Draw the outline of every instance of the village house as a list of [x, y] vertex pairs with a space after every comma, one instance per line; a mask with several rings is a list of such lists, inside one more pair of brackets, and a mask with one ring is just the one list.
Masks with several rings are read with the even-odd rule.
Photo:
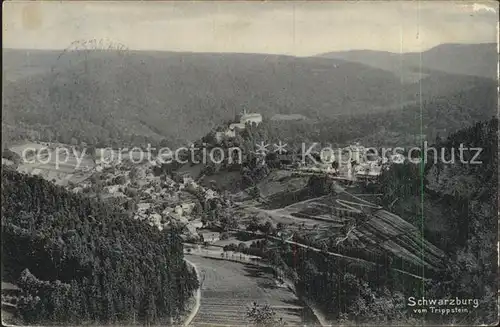
[[366, 158], [365, 159], [366, 153], [366, 149], [363, 145], [362, 147], [357, 141], [355, 144], [351, 145], [348, 146], [343, 149], [343, 153], [349, 154], [352, 160], [356, 161], [358, 163], [364, 162]]
[[6, 166], [10, 165], [13, 165], [14, 163], [13, 161], [3, 158], [2, 159], [2, 165], [8, 165]]
[[228, 138], [232, 138], [236, 137], [236, 129], [242, 130], [244, 129], [244, 125], [237, 123], [232, 123], [234, 124], [230, 124], [228, 128], [222, 131], [220, 131], [216, 132], [215, 136], [216, 140], [220, 143], [223, 139]]
[[357, 177], [375, 177], [381, 174], [381, 165], [377, 162], [369, 162], [356, 166], [356, 173]]
[[150, 215], [146, 218], [151, 226], [155, 226], [160, 230], [164, 229], [163, 228], [162, 217], [161, 215], [157, 213], [154, 213]]
[[204, 232], [199, 234], [202, 236], [203, 242], [212, 243], [216, 242], [220, 240], [220, 233], [216, 232]]
[[121, 185], [110, 185], [112, 186], [108, 186], [104, 187], [104, 191], [110, 194], [113, 194], [119, 192], [120, 190]]
[[394, 154], [390, 156], [390, 161], [397, 164], [401, 164], [405, 162], [405, 158], [404, 155], [400, 154]]
[[17, 286], [13, 284], [2, 281], [1, 287], [2, 309], [2, 318], [4, 318], [4, 311], [13, 314], [16, 312], [16, 308], [19, 299], [22, 294], [21, 289]]
[[162, 215], [167, 216], [171, 214], [172, 212], [173, 214], [174, 208], [170, 207], [165, 208], [162, 212], [161, 211]]
[[205, 200], [207, 200], [212, 199], [217, 197], [217, 192], [211, 189], [206, 189], [205, 192]]
[[202, 223], [201, 219], [197, 219], [192, 221], [191, 221], [190, 225], [197, 229], [202, 228], [203, 226], [203, 221]]
[[194, 179], [191, 173], [187, 171], [177, 171], [173, 173], [173, 177], [172, 175], [174, 181], [182, 185], [186, 184], [190, 182], [194, 181]]
[[193, 202], [185, 202], [181, 204], [182, 212], [183, 214], [188, 215], [192, 213], [194, 208], [195, 208], [195, 203]]
[[71, 190], [73, 193], [82, 193], [83, 191], [83, 187], [79, 186], [76, 187]]
[[174, 211], [177, 215], [182, 216], [184, 211], [183, 210], [182, 206], [181, 205], [177, 205], [174, 210]]

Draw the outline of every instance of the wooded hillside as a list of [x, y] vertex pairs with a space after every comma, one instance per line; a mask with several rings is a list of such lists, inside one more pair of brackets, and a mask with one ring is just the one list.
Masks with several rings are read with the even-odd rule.
[[183, 311], [186, 301], [198, 284], [195, 274], [188, 268], [183, 259], [181, 239], [175, 231], [159, 231], [143, 222], [133, 220], [122, 210], [96, 200], [73, 194], [40, 178], [23, 175], [3, 168], [2, 173], [2, 278], [16, 283], [22, 288], [22, 296], [18, 304], [18, 314], [27, 323], [47, 324], [56, 323], [95, 323], [104, 324], [116, 322], [129, 323], [137, 322], [150, 323], [158, 322], [169, 323], [171, 316], [174, 320]]

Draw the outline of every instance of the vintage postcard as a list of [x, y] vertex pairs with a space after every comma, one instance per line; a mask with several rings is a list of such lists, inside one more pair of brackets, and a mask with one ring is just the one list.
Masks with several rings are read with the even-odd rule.
[[7, 326], [389, 326], [462, 326], [497, 325], [499, 289], [498, 194], [498, 2], [470, 1], [125, 1], [9, 1], [3, 2], [2, 204], [2, 323]]

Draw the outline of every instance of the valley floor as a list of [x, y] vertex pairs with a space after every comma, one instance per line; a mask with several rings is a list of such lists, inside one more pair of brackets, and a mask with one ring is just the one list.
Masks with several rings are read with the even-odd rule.
[[247, 308], [255, 302], [261, 305], [268, 304], [276, 311], [278, 319], [283, 318], [287, 325], [317, 324], [316, 320], [306, 305], [299, 300], [294, 293], [285, 286], [278, 286], [275, 281], [270, 270], [259, 266], [203, 257], [194, 255], [186, 255], [187, 259], [197, 266], [200, 274], [201, 292], [201, 301], [199, 310], [190, 326], [239, 325], [249, 324], [246, 315]]

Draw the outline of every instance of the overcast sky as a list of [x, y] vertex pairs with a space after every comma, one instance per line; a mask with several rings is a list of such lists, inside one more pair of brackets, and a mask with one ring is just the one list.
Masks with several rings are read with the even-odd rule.
[[244, 2], [233, 3], [219, 2], [206, 3], [144, 2], [121, 2], [11, 2], [3, 3], [3, 40], [5, 48], [46, 49], [64, 49], [74, 40], [104, 39], [123, 44], [130, 49], [206, 52], [241, 52], [282, 54], [305, 56], [332, 51], [359, 49], [383, 50], [395, 52], [421, 51], [443, 43], [474, 43], [497, 42], [498, 2], [467, 2], [463, 1], [423, 2], [392, 1], [388, 2], [298, 2], [294, 3]]

